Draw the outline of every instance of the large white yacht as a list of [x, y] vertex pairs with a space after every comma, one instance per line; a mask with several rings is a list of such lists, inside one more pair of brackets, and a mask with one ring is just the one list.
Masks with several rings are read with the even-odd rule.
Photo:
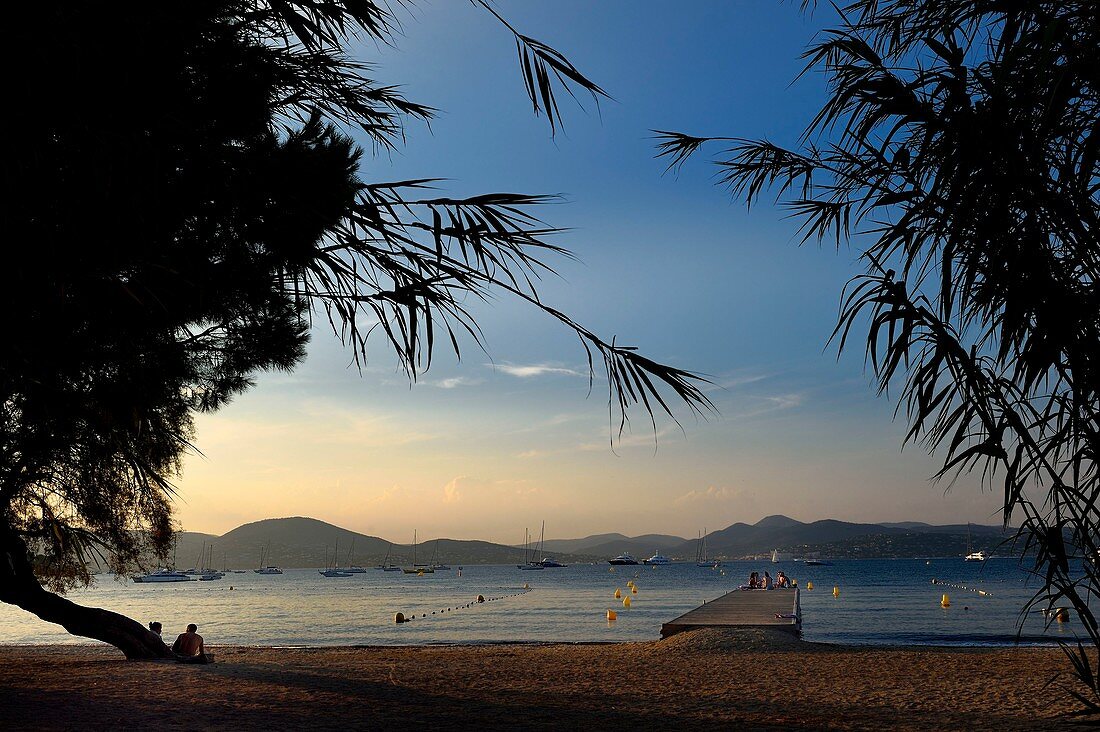
[[144, 575], [136, 575], [131, 578], [136, 583], [182, 582], [191, 581], [191, 577], [185, 573], [164, 568]]
[[654, 555], [647, 559], [643, 560], [643, 564], [648, 565], [665, 565], [669, 564], [671, 560], [655, 551]]

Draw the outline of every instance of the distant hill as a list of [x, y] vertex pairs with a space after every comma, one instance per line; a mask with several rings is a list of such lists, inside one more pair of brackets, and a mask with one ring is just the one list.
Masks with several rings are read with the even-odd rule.
[[[286, 568], [327, 566], [331, 562], [334, 549], [339, 544], [339, 565], [354, 563], [365, 567], [376, 566], [387, 560], [398, 565], [411, 565], [413, 561], [413, 545], [392, 543], [379, 537], [360, 534], [314, 518], [291, 517], [263, 520], [242, 525], [221, 536], [184, 531], [179, 535], [176, 548], [176, 567], [189, 568], [199, 563], [204, 544], [213, 548], [214, 568], [251, 569], [259, 566], [261, 546], [265, 554], [264, 563]], [[522, 549], [481, 541], [427, 538], [416, 547], [416, 562], [435, 561], [455, 566], [463, 564], [499, 564], [518, 563], [522, 558]], [[592, 560], [596, 557], [556, 551], [555, 557], [567, 562]]]
[[[753, 525], [738, 523], [707, 535], [708, 552], [713, 556], [723, 558], [739, 558], [766, 554], [774, 550], [799, 556], [809, 553], [817, 553], [824, 557], [962, 556], [966, 553], [968, 525], [934, 526], [918, 522], [883, 524], [852, 523], [831, 519], [805, 523], [781, 515], [767, 517]], [[994, 550], [1007, 535], [999, 526], [973, 525], [969, 527], [973, 549]], [[674, 556], [693, 557], [696, 542], [686, 542], [672, 551]]]
[[686, 540], [677, 536], [658, 534], [648, 534], [635, 537], [628, 537], [622, 534], [613, 533], [594, 535], [579, 539], [552, 540], [548, 539], [544, 543], [545, 553], [569, 553], [596, 556], [602, 558], [609, 558], [625, 552], [633, 555], [644, 554], [647, 558], [655, 551], [666, 552], [671, 549], [681, 546]]

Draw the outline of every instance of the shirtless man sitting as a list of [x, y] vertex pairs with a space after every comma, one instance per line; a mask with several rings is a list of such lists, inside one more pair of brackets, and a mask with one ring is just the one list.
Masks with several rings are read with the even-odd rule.
[[208, 663], [213, 659], [205, 653], [203, 638], [197, 634], [197, 625], [192, 623], [187, 626], [186, 632], [179, 635], [171, 648], [176, 655], [178, 661], [190, 663]]

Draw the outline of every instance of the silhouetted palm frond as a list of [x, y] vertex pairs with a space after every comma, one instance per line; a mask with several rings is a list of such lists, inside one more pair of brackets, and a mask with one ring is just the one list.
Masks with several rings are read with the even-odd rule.
[[[882, 392], [900, 384], [898, 411], [909, 423], [906, 440], [918, 440], [943, 459], [938, 479], [976, 473], [986, 485], [1002, 483], [1004, 523], [1020, 516], [1023, 550], [1042, 585], [1024, 608], [1070, 606], [1095, 650], [1100, 644], [1094, 598], [1100, 591], [1100, 288], [1100, 176], [1098, 132], [1100, 85], [1090, 70], [1100, 42], [1095, 3], [1078, 0], [1005, 3], [996, 0], [854, 0], [836, 8], [838, 21], [807, 49], [805, 72], [822, 73], [830, 93], [795, 147], [787, 149], [767, 141], [740, 141], [717, 159], [721, 182], [750, 205], [765, 189], [773, 191], [809, 237], [857, 244], [866, 270], [846, 286], [833, 341], [843, 351], [855, 329], [866, 328], [866, 358]], [[1097, 661], [1081, 647], [1069, 658], [1085, 693], [1072, 692], [1089, 713], [1100, 712]], [[671, 136], [658, 145], [659, 154], [679, 163], [699, 147], [698, 138]]]
[[733, 138], [713, 137], [698, 137], [679, 132], [660, 130], [650, 130], [656, 134], [655, 139], [660, 140], [657, 144], [658, 152], [656, 158], [668, 157], [669, 161], [665, 171], [666, 173], [674, 169], [679, 169], [685, 161], [707, 142], [718, 140], [729, 140]]
[[571, 84], [588, 93], [598, 108], [600, 97], [611, 99], [608, 93], [581, 72], [561, 53], [543, 42], [519, 32], [500, 14], [493, 7], [489, 0], [470, 0], [475, 4], [484, 8], [500, 21], [514, 36], [525, 88], [535, 115], [545, 114], [553, 135], [563, 122], [555, 93], [555, 82], [576, 101]]

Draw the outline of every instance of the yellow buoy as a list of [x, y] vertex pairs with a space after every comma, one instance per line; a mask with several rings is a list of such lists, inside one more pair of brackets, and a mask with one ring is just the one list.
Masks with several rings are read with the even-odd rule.
[[636, 586], [632, 586], [631, 589], [632, 594], [637, 594], [638, 592], [637, 588]]
[[1055, 611], [1054, 616], [1055, 620], [1060, 623], [1064, 623], [1069, 621], [1069, 611], [1065, 608], [1059, 608]]
[[835, 598], [839, 597], [840, 593], [839, 587], [838, 586], [834, 586], [832, 594], [833, 594], [834, 598]]
[[485, 600], [484, 596], [479, 594], [476, 599], [477, 604], [478, 603], [483, 603], [486, 601]]
[[942, 595], [941, 604], [942, 607], [946, 608], [950, 607], [950, 596], [946, 593]]
[[615, 621], [617, 618], [617, 613], [611, 609], [607, 609], [606, 613], [606, 617], [608, 621]]
[[419, 572], [418, 570], [417, 576], [421, 577], [424, 576], [424, 572], [425, 571], [421, 570]]
[[814, 587], [813, 586], [813, 582], [809, 581], [806, 586], [807, 591], [812, 591]]
[[614, 567], [609, 567], [609, 571], [610, 573], [614, 573], [615, 570]]
[[627, 597], [623, 598], [623, 606], [628, 609], [631, 605], [631, 599], [628, 595]]
[[402, 612], [396, 612], [394, 618], [395, 624], [400, 624], [406, 622], [406, 618]]
[[623, 596], [622, 595], [621, 589], [617, 588], [615, 591], [614, 595], [615, 599], [619, 599]]
[[530, 588], [528, 583], [525, 583], [523, 587], [524, 590], [529, 590]]

